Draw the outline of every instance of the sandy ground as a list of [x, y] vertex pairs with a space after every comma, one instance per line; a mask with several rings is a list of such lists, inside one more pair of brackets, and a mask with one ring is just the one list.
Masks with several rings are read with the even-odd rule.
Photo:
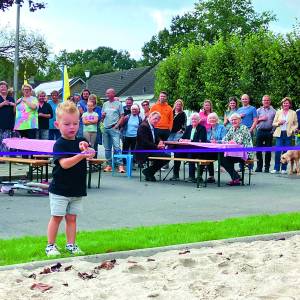
[[[187, 300], [194, 299], [300, 299], [300, 235], [287, 239], [246, 243], [221, 244], [214, 247], [176, 251], [162, 252], [150, 257], [132, 257], [117, 260], [114, 264], [109, 262], [99, 267], [104, 262], [92, 263], [80, 260], [72, 262], [70, 270], [65, 271], [65, 267], [70, 267], [70, 263], [64, 263], [58, 272], [43, 274], [44, 268], [40, 268], [33, 270], [17, 269], [0, 272], [0, 299], [72, 299], [122, 299], [183, 299]], [[32, 285], [42, 283], [53, 287], [43, 292], [38, 289], [31, 289]], [[48, 267], [52, 267], [51, 261]]]

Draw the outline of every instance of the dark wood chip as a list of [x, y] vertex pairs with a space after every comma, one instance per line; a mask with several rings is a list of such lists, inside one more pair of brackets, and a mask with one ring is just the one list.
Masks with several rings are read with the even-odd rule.
[[66, 267], [65, 266], [64, 270], [67, 271], [71, 270], [73, 266], [71, 265]]
[[131, 264], [137, 264], [137, 262], [135, 261], [128, 260], [127, 262]]
[[84, 280], [87, 280], [95, 278], [95, 275], [93, 274], [89, 274], [85, 272], [78, 272], [78, 276]]
[[151, 262], [156, 260], [155, 259], [149, 258], [148, 257], [147, 262]]
[[179, 255], [182, 255], [190, 253], [190, 250], [187, 249], [181, 252], [179, 252]]
[[59, 272], [61, 267], [62, 267], [62, 264], [58, 262], [57, 264], [50, 267], [52, 273], [53, 272]]
[[109, 261], [104, 261], [97, 267], [94, 269], [101, 269], [112, 270], [110, 269], [114, 268], [115, 264], [116, 264], [116, 260], [114, 259]]
[[36, 279], [36, 275], [37, 274], [33, 273], [27, 277], [30, 278]]
[[45, 269], [41, 272], [39, 273], [42, 274], [47, 274], [51, 273], [51, 269], [49, 268], [43, 268]]

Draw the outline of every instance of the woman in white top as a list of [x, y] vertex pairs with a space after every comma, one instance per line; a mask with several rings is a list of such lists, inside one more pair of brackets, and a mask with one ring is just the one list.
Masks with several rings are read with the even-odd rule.
[[[276, 112], [276, 114], [273, 123], [275, 130], [273, 135], [276, 139], [276, 146], [280, 147], [283, 146], [291, 146], [292, 136], [298, 127], [297, 115], [295, 111], [291, 109], [292, 105], [292, 101], [290, 97], [285, 97], [281, 102], [282, 108]], [[281, 165], [281, 173], [286, 175], [287, 164], [282, 164], [280, 163], [281, 155], [282, 151], [275, 151], [275, 161], [274, 170], [270, 171], [273, 174], [279, 173], [280, 169], [280, 165]]]

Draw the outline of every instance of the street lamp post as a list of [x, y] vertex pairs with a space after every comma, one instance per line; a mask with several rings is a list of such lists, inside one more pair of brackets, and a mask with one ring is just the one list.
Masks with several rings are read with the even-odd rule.
[[17, 97], [18, 85], [18, 81], [19, 63], [19, 40], [20, 22], [20, 0], [16, 0], [17, 9], [16, 26], [15, 45], [15, 49], [14, 68], [14, 85], [13, 83], [14, 91], [14, 96], [15, 100]]
[[88, 79], [90, 76], [90, 70], [85, 70], [84, 73], [85, 73], [86, 81], [86, 87], [88, 90]]

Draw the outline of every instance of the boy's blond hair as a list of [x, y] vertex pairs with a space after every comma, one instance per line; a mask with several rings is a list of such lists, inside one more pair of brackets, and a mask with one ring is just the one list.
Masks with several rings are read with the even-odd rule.
[[70, 101], [65, 101], [61, 103], [60, 102], [56, 110], [56, 119], [59, 120], [64, 113], [71, 114], [77, 114], [79, 118], [80, 113], [74, 102]]

